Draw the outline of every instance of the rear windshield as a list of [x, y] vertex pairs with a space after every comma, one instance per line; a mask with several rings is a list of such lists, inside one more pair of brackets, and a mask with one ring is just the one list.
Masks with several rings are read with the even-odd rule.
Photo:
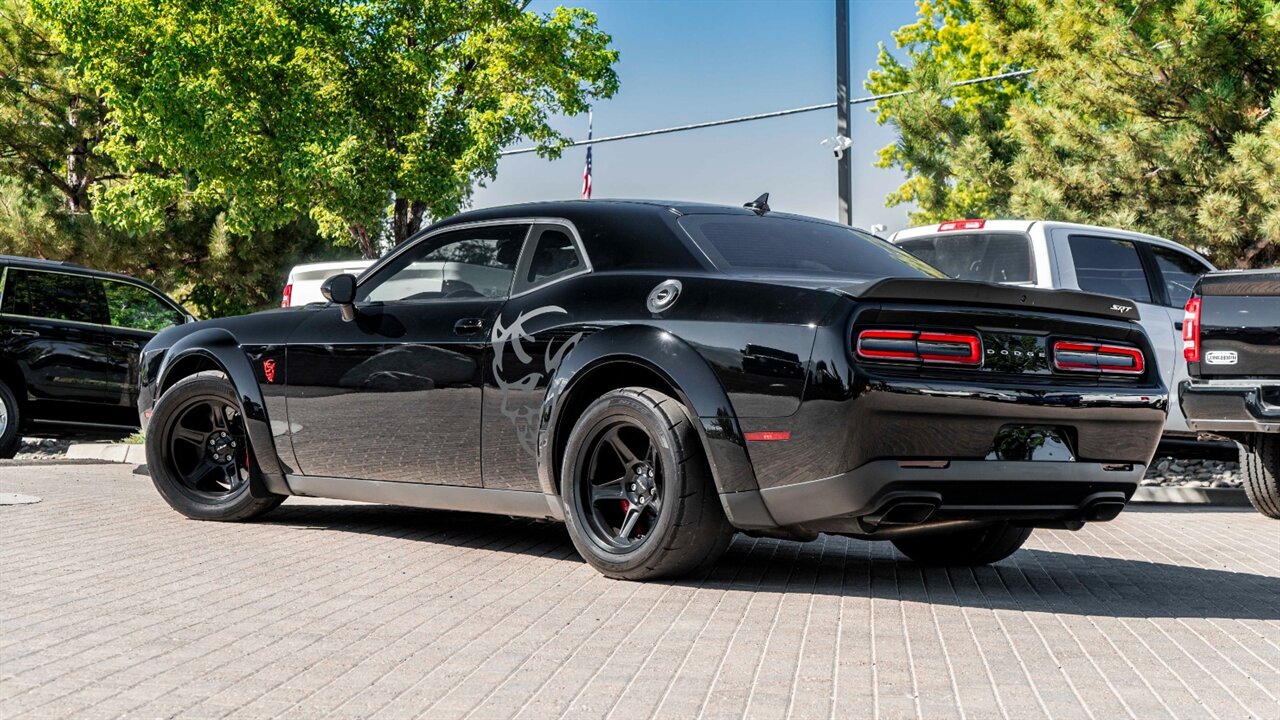
[[681, 218], [678, 222], [718, 269], [736, 275], [792, 275], [840, 278], [921, 277], [944, 277], [936, 269], [883, 240], [840, 225], [782, 217], [734, 215], [694, 215]]
[[1019, 233], [987, 233], [949, 234], [909, 239], [899, 242], [899, 246], [950, 276], [959, 279], [1003, 283], [1035, 283], [1035, 276], [1029, 237]]

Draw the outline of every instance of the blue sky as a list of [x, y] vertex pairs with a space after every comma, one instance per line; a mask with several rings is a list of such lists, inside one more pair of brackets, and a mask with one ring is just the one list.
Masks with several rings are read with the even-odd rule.
[[[835, 67], [834, 2], [824, 0], [535, 0], [530, 9], [543, 12], [565, 3], [593, 10], [621, 56], [617, 69], [622, 84], [618, 95], [595, 106], [594, 125], [596, 137], [828, 102], [834, 99]], [[741, 204], [768, 190], [774, 209], [834, 219], [836, 215], [836, 161], [820, 141], [835, 134], [835, 109], [794, 116], [600, 145], [593, 150], [595, 197], [650, 197]], [[585, 148], [569, 148], [559, 161], [548, 161], [531, 154], [502, 158], [497, 179], [475, 192], [473, 207], [579, 196]], [[853, 108], [854, 223], [865, 228], [880, 222], [892, 230], [906, 226], [906, 207], [884, 208], [884, 196], [903, 180], [898, 172], [873, 168], [876, 150], [894, 140], [891, 128], [878, 126], [864, 104]], [[851, 95], [867, 95], [861, 84], [874, 65], [879, 41], [895, 49], [890, 33], [916, 19], [912, 0], [851, 0]], [[576, 139], [586, 137], [587, 117], [559, 119], [555, 126]]]

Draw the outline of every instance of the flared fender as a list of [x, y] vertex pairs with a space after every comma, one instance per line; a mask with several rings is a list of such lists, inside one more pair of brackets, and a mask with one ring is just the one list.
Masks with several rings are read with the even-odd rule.
[[713, 369], [694, 347], [660, 328], [641, 325], [623, 325], [598, 331], [582, 339], [564, 360], [549, 381], [541, 412], [538, 436], [538, 470], [541, 487], [545, 493], [558, 495], [556, 448], [561, 435], [572, 431], [572, 427], [562, 420], [562, 414], [575, 392], [594, 371], [627, 363], [639, 365], [663, 378], [693, 415], [719, 494], [758, 490], [758, 484], [746, 451], [743, 433], [728, 397]]

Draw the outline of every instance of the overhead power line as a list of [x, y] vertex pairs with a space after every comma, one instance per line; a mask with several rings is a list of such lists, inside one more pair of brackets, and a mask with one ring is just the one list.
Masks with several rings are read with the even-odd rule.
[[[564, 147], [594, 145], [625, 140], [754, 121], [799, 114], [835, 108], [837, 102], [829, 102], [820, 104], [738, 117], [629, 133], [571, 142]], [[1033, 69], [1016, 71], [951, 83], [948, 87], [956, 87], [1021, 77], [1035, 73]], [[914, 93], [913, 89], [896, 92], [851, 99], [848, 103], [853, 106]], [[537, 152], [536, 146], [502, 151], [499, 156], [506, 156]]]

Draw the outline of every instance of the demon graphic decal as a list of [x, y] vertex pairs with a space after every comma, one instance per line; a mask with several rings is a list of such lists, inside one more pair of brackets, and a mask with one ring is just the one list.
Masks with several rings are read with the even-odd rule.
[[[547, 341], [540, 368], [524, 345], [536, 342], [533, 336], [525, 327], [531, 319], [550, 314], [567, 314], [566, 310], [558, 306], [542, 306], [520, 314], [508, 325], [504, 325], [501, 316], [495, 323], [492, 335], [493, 363], [493, 374], [501, 395], [501, 412], [515, 427], [520, 446], [532, 457], [536, 457], [537, 420], [541, 402], [522, 399], [521, 395], [536, 390], [543, 380], [557, 371], [566, 355], [581, 339], [584, 334], [580, 331], [558, 345]], [[519, 363], [518, 368], [504, 368], [504, 361], [509, 351]], [[510, 376], [524, 371], [523, 375], [515, 379]]]

